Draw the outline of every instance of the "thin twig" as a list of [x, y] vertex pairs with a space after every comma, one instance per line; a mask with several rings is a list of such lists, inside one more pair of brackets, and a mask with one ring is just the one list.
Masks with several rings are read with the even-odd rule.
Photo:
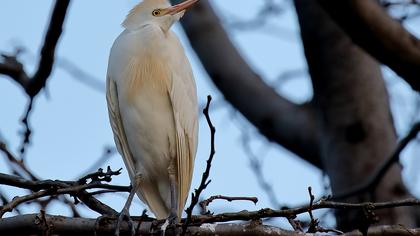
[[291, 216], [293, 217], [287, 217], [287, 219], [289, 223], [292, 227], [294, 230], [295, 231], [299, 232], [303, 232], [302, 222], [299, 221], [294, 219], [296, 216]]
[[310, 221], [307, 233], [315, 233], [319, 232], [322, 233], [326, 233], [333, 232], [339, 234], [343, 234], [343, 232], [336, 229], [330, 228], [326, 228], [322, 227], [319, 225], [320, 221], [314, 217], [312, 212], [315, 199], [315, 197], [312, 192], [312, 189], [309, 185], [308, 190], [308, 192], [310, 197], [310, 201], [308, 209], [308, 213], [310, 217]]
[[[19, 167], [30, 179], [35, 180], [39, 180], [39, 178], [34, 175], [26, 166], [22, 160], [18, 160], [18, 158], [14, 156], [10, 150], [8, 149], [6, 144], [2, 142], [0, 142], [0, 151], [2, 151], [6, 156], [9, 162]], [[16, 169], [12, 170], [17, 172], [17, 170]]]
[[259, 160], [257, 156], [253, 151], [250, 144], [250, 136], [244, 127], [242, 130], [242, 146], [249, 160], [250, 165], [253, 172], [256, 178], [257, 182], [260, 187], [265, 193], [269, 199], [272, 205], [273, 205], [280, 208], [280, 204], [277, 198], [274, 190], [272, 184], [269, 183], [265, 177], [261, 161]]
[[122, 168], [118, 169], [119, 170], [113, 171], [108, 165], [106, 173], [105, 171], [104, 173], [102, 168], [99, 168], [96, 172], [88, 174], [78, 180], [77, 182], [82, 184], [86, 183], [90, 178], [92, 182], [95, 181], [102, 181], [111, 182], [113, 176], [117, 176], [121, 174], [121, 172]]
[[187, 217], [182, 226], [182, 231], [181, 235], [184, 236], [189, 225], [191, 221], [192, 213], [194, 208], [199, 201], [199, 198], [201, 193], [208, 185], [211, 181], [212, 180], [207, 180], [209, 176], [210, 172], [211, 166], [212, 161], [215, 154], [215, 134], [216, 130], [210, 118], [209, 111], [210, 105], [212, 98], [209, 94], [207, 97], [207, 102], [206, 106], [203, 110], [203, 114], [204, 114], [211, 133], [211, 147], [209, 159], [207, 160], [207, 164], [206, 169], [202, 176], [201, 182], [198, 188], [194, 190], [194, 194], [193, 192], [192, 195], [190, 206], [184, 211], [187, 213]]
[[[112, 215], [117, 213], [116, 211], [101, 202], [95, 198], [88, 192], [85, 190], [94, 189], [103, 189], [124, 192], [129, 192], [131, 188], [130, 186], [120, 186], [101, 183], [101, 181], [111, 182], [112, 176], [120, 174], [120, 171], [112, 171], [109, 167], [106, 173], [101, 170], [86, 176], [77, 181], [44, 180], [29, 180], [19, 177], [0, 173], [0, 184], [22, 188], [35, 191], [35, 193], [13, 199], [6, 207], [1, 208], [0, 212], [10, 211], [10, 207], [15, 207], [19, 204], [37, 199], [41, 197], [58, 195], [63, 194], [69, 194], [80, 200], [91, 209], [101, 214]], [[92, 180], [89, 183], [85, 183], [90, 179]]]
[[107, 146], [105, 146], [102, 155], [88, 168], [81, 174], [78, 176], [84, 176], [95, 171], [96, 170], [105, 163], [106, 163], [111, 156], [117, 152], [116, 148]]
[[76, 64], [69, 60], [63, 57], [58, 57], [56, 60], [56, 66], [67, 72], [70, 76], [84, 85], [102, 94], [104, 94], [105, 90], [105, 83], [100, 79], [95, 77], [86, 71], [85, 71], [77, 66]]
[[[102, 221], [99, 225], [97, 219], [83, 218], [76, 218], [45, 214], [45, 217], [52, 229], [51, 235], [95, 235], [114, 235], [115, 227], [115, 220]], [[275, 236], [290, 235], [302, 236], [302, 233], [297, 233], [272, 226], [264, 225], [256, 225], [240, 223], [232, 223], [228, 224], [219, 224], [209, 227], [191, 227], [191, 235], [218, 235], [222, 236], [231, 235], [266, 235]], [[45, 229], [40, 214], [27, 214], [8, 218], [0, 219], [0, 230], [3, 235], [41, 235]], [[415, 235], [419, 235], [420, 229], [410, 229], [400, 225], [393, 225], [389, 226], [377, 226], [369, 228], [369, 233], [373, 235], [405, 235], [410, 236]], [[134, 227], [139, 229], [136, 235], [157, 235], [151, 231], [154, 225], [153, 222], [142, 221], [140, 226], [134, 221]], [[130, 231], [128, 224], [121, 224], [121, 231], [128, 235]], [[362, 235], [357, 230], [344, 235]]]
[[[280, 210], [267, 208], [261, 209], [257, 211], [249, 211], [245, 210], [238, 212], [227, 213], [223, 213], [212, 215], [207, 215], [193, 216], [191, 219], [191, 224], [198, 224], [209, 223], [224, 222], [242, 220], [249, 220], [269, 218], [276, 217], [284, 217], [286, 218], [291, 217], [308, 212], [309, 205], [300, 207]], [[420, 200], [412, 198], [408, 199], [395, 201], [381, 202], [345, 203], [347, 202], [336, 202], [322, 199], [318, 202], [314, 202], [312, 206], [312, 211], [323, 209], [342, 209], [346, 210], [355, 209], [362, 209], [377, 210], [381, 209], [398, 207], [409, 206], [420, 206]]]
[[307, 231], [307, 233], [313, 233], [317, 232], [317, 229], [319, 222], [318, 220], [314, 218], [312, 211], [313, 209], [313, 205], [315, 198], [315, 197], [312, 193], [312, 189], [309, 185], [308, 190], [308, 192], [310, 197], [310, 201], [308, 209], [308, 213], [310, 217], [310, 222], [309, 227]]
[[30, 128], [29, 122], [29, 118], [32, 110], [33, 105], [34, 97], [30, 97], [29, 100], [24, 116], [21, 121], [24, 127], [23, 136], [21, 144], [19, 149], [21, 156], [21, 161], [23, 161], [23, 160], [27, 145], [29, 145], [32, 131]]
[[42, 190], [44, 191], [41, 191], [31, 194], [20, 197], [14, 197], [11, 201], [4, 205], [0, 207], [0, 218], [4, 217], [3, 216], [6, 212], [10, 212], [16, 207], [20, 204], [26, 202], [40, 198], [46, 196], [48, 196], [50, 191], [46, 190]]
[[54, 6], [49, 23], [47, 31], [41, 51], [40, 58], [36, 71], [32, 77], [29, 77], [22, 64], [17, 59], [17, 55], [12, 56], [2, 55], [3, 61], [0, 65], [0, 73], [7, 75], [19, 84], [25, 91], [29, 98], [29, 102], [22, 120], [24, 126], [23, 139], [20, 148], [20, 152], [23, 157], [26, 147], [30, 142], [31, 131], [29, 123], [29, 118], [34, 99], [45, 86], [54, 66], [54, 60], [56, 48], [57, 45], [63, 30], [63, 26], [70, 0], [57, 0]]
[[210, 214], [210, 211], [207, 210], [207, 208], [211, 202], [212, 202], [215, 200], [225, 200], [230, 202], [235, 201], [250, 201], [254, 203], [255, 204], [257, 204], [258, 200], [258, 198], [254, 197], [232, 197], [220, 195], [214, 195], [216, 196], [212, 196], [209, 198], [200, 202], [199, 205], [201, 206], [202, 210], [202, 214]]
[[73, 196], [77, 196], [81, 192], [88, 189], [103, 188], [124, 191], [126, 192], [129, 191], [129, 187], [112, 185], [104, 184], [90, 183], [92, 184], [87, 184], [59, 189], [55, 189], [51, 188], [52, 189], [43, 190], [27, 195], [19, 197], [14, 197], [12, 201], [1, 207], [0, 208], [0, 219], [4, 214], [4, 213], [8, 212], [12, 210], [20, 204], [44, 197], [57, 195], [64, 194], [69, 194]]

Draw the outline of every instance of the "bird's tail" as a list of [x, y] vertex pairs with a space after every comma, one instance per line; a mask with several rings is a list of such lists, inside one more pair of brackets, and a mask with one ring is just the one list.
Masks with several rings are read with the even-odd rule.
[[149, 209], [153, 212], [157, 219], [166, 219], [168, 216], [170, 212], [170, 207], [161, 195], [157, 183], [143, 182], [140, 189], [137, 193], [140, 199], [148, 205]]

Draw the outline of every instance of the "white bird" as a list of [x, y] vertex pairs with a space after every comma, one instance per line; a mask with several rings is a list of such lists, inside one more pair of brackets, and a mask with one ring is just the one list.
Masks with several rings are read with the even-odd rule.
[[167, 0], [144, 0], [132, 9], [122, 24], [125, 29], [114, 42], [110, 54], [107, 75], [107, 99], [110, 122], [114, 134], [114, 138], [117, 148], [123, 159], [132, 183], [132, 191], [123, 210], [127, 213], [133, 197], [136, 192], [140, 199], [145, 203], [158, 219], [172, 218], [178, 220], [185, 205], [191, 182], [197, 145], [198, 123], [198, 110], [196, 88], [191, 67], [183, 48], [178, 38], [170, 29], [172, 25], [182, 17], [186, 9], [195, 4], [199, 0], [188, 0], [172, 7]]

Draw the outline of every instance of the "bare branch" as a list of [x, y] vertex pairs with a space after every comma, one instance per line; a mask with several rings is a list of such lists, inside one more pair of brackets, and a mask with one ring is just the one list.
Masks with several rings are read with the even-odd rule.
[[41, 55], [37, 70], [31, 80], [30, 85], [27, 90], [28, 95], [31, 97], [35, 97], [45, 85], [47, 80], [51, 73], [53, 66], [56, 47], [63, 30], [63, 26], [70, 0], [57, 0], [53, 10], [47, 32], [45, 37], [43, 46], [41, 50]]
[[307, 232], [310, 233], [314, 233], [318, 232], [325, 233], [333, 232], [339, 234], [345, 234], [339, 230], [326, 228], [320, 226], [319, 223], [320, 223], [318, 219], [315, 219], [312, 212], [313, 210], [313, 206], [315, 198], [315, 197], [312, 192], [312, 188], [310, 187], [308, 187], [308, 192], [310, 197], [310, 201], [308, 209], [309, 217], [310, 215], [310, 221], [309, 226]]
[[33, 76], [29, 77], [25, 71], [22, 64], [17, 60], [16, 56], [9, 56], [3, 55], [4, 62], [0, 64], [0, 73], [7, 75], [19, 84], [20, 84], [30, 98], [34, 98], [41, 90], [45, 85], [47, 80], [51, 73], [53, 66], [56, 47], [59, 39], [62, 33], [63, 26], [70, 0], [57, 0], [52, 13], [47, 31], [41, 51], [40, 59], [37, 70]]
[[0, 74], [3, 74], [8, 76], [14, 80], [16, 82], [23, 88], [25, 88], [29, 86], [30, 79], [28, 75], [26, 73], [23, 66], [17, 59], [16, 54], [15, 56], [11, 56], [3, 54], [2, 55], [3, 61], [0, 65]]
[[116, 153], [117, 153], [117, 151], [115, 147], [105, 146], [102, 154], [94, 163], [83, 172], [84, 173], [79, 175], [82, 176], [84, 176], [95, 171], [95, 170], [99, 169], [99, 167], [104, 165], [110, 158], [110, 157]]
[[193, 210], [196, 204], [198, 203], [201, 192], [210, 184], [211, 180], [207, 180], [209, 176], [210, 172], [211, 166], [212, 161], [215, 154], [215, 136], [216, 130], [210, 118], [209, 111], [210, 105], [212, 98], [209, 94], [207, 97], [207, 102], [206, 106], [203, 110], [203, 114], [204, 114], [211, 133], [211, 147], [209, 159], [208, 158], [207, 163], [205, 171], [202, 175], [201, 183], [197, 189], [196, 188], [193, 194], [192, 192], [192, 196], [190, 206], [184, 211], [187, 213], [187, 217], [182, 227], [182, 234], [180, 235], [185, 235], [187, 228], [188, 227], [191, 220]]
[[411, 34], [398, 22], [390, 17], [387, 13], [376, 0], [343, 0], [339, 1], [333, 0], [318, 0], [324, 8], [333, 18], [348, 34], [352, 39], [357, 44], [380, 61], [388, 66], [409, 83], [414, 90], [420, 91], [420, 81], [419, 77], [420, 71], [420, 40]]
[[63, 57], [57, 57], [55, 65], [56, 64], [57, 68], [60, 68], [65, 71], [73, 77], [71, 78], [73, 78], [81, 83], [86, 86], [102, 94], [106, 93], [105, 92], [105, 84], [101, 79], [97, 78], [89, 73], [90, 72], [85, 71], [77, 66], [76, 64], [69, 60]]
[[[17, 166], [28, 176], [33, 180], [39, 180], [26, 166], [24, 162], [22, 160], [18, 160], [7, 147], [5, 143], [1, 142], [0, 143], [0, 151], [2, 151], [6, 156], [8, 160], [8, 163], [13, 164]], [[12, 170], [16, 172], [16, 169]]]
[[[238, 212], [227, 213], [223, 213], [215, 215], [206, 215], [196, 216], [192, 217], [192, 223], [207, 223], [224, 222], [240, 220], [247, 220], [268, 218], [277, 217], [292, 217], [303, 213], [307, 213], [310, 206], [306, 205], [301, 207], [279, 210], [272, 209], [266, 208], [256, 211], [249, 211], [245, 210]], [[354, 203], [336, 202], [331, 201], [323, 199], [313, 204], [311, 210], [327, 209], [341, 209], [345, 210], [356, 209], [364, 209], [375, 210], [407, 206], [420, 206], [420, 200], [409, 198], [411, 199], [400, 200], [394, 201], [373, 203], [373, 202]]]
[[34, 99], [33, 97], [30, 97], [29, 100], [24, 116], [21, 121], [24, 127], [22, 143], [21, 143], [19, 151], [20, 151], [21, 157], [21, 161], [23, 161], [25, 152], [26, 150], [26, 146], [30, 143], [30, 139], [32, 131], [30, 128], [29, 123], [29, 117], [31, 113], [33, 105]]
[[116, 191], [121, 191], [128, 192], [130, 188], [129, 187], [112, 185], [97, 183], [86, 184], [82, 185], [65, 187], [65, 188], [56, 189], [52, 188], [45, 190], [38, 191], [31, 194], [19, 197], [14, 197], [12, 201], [1, 207], [0, 208], [0, 218], [7, 212], [11, 211], [20, 204], [27, 202], [47, 196], [54, 196], [60, 194], [69, 194], [73, 196], [78, 196], [80, 192], [84, 191], [84, 190], [100, 188], [104, 188]]
[[[319, 147], [317, 135], [316, 119], [312, 111], [312, 105], [297, 105], [278, 95], [274, 89], [265, 83], [261, 77], [253, 70], [239, 53], [223, 28], [218, 17], [213, 10], [208, 1], [201, 1], [188, 12], [181, 21], [192, 46], [199, 57], [210, 77], [226, 99], [248, 119], [251, 123], [257, 127], [262, 134], [270, 140], [275, 141], [321, 169], [321, 162], [319, 156]], [[172, 0], [176, 4], [179, 0]]]
[[212, 202], [215, 200], [225, 200], [229, 202], [236, 201], [250, 201], [254, 203], [255, 205], [258, 201], [258, 198], [254, 197], [232, 197], [220, 195], [214, 195], [216, 196], [212, 196], [209, 198], [200, 202], [199, 205], [201, 206], [202, 210], [202, 214], [211, 214], [210, 211], [207, 210], [207, 208], [211, 202]]
[[48, 28], [41, 51], [40, 60], [35, 74], [31, 77], [28, 76], [22, 64], [17, 59], [17, 54], [13, 56], [2, 55], [4, 61], [0, 63], [0, 73], [8, 76], [20, 85], [25, 91], [29, 98], [29, 102], [22, 122], [24, 125], [23, 140], [20, 149], [21, 154], [23, 155], [26, 147], [30, 140], [31, 130], [29, 126], [29, 117], [32, 107], [34, 99], [46, 84], [46, 82], [52, 72], [56, 47], [63, 30], [63, 26], [70, 0], [56, 0], [56, 3], [52, 12]]
[[308, 233], [313, 233], [317, 232], [317, 229], [319, 222], [318, 220], [314, 218], [312, 211], [313, 209], [313, 205], [315, 198], [315, 197], [312, 193], [312, 188], [310, 187], [308, 187], [308, 192], [310, 197], [310, 201], [308, 209], [308, 211], [310, 218], [310, 223], [308, 231]]
[[[51, 229], [51, 233], [61, 235], [76, 235], [80, 236], [89, 235], [114, 235], [115, 227], [115, 219], [106, 221], [102, 221], [98, 227], [96, 219], [82, 218], [72, 218], [68, 217], [43, 214], [33, 214], [23, 215], [0, 219], [0, 231], [5, 234], [22, 235], [42, 234], [47, 228]], [[199, 226], [189, 226], [190, 235], [239, 235], [243, 236], [252, 235], [296, 236], [301, 235], [310, 235], [299, 232], [284, 230], [276, 227], [252, 223], [236, 223], [214, 224], [203, 224]], [[401, 225], [392, 225], [390, 226], [379, 226], [370, 228], [367, 235], [374, 236], [394, 235], [409, 236], [420, 234], [420, 229], [408, 229]], [[140, 235], [157, 235], [153, 230], [155, 227], [155, 222], [139, 217], [139, 219], [134, 221], [134, 226]], [[122, 224], [120, 230], [121, 235], [128, 235], [131, 231], [127, 224]], [[347, 236], [360, 236], [363, 234], [358, 231], [353, 231], [342, 235]]]
[[[17, 206], [22, 203], [30, 201], [47, 196], [53, 196], [63, 194], [69, 194], [79, 199], [93, 210], [101, 214], [110, 215], [116, 214], [117, 212], [108, 206], [107, 206], [95, 198], [88, 192], [85, 190], [92, 189], [103, 189], [116, 191], [129, 192], [131, 188], [130, 186], [118, 186], [101, 183], [101, 181], [110, 182], [113, 175], [120, 175], [119, 171], [113, 171], [109, 169], [105, 172], [99, 171], [93, 174], [91, 174], [77, 181], [44, 180], [43, 181], [27, 180], [20, 177], [3, 174], [0, 173], [0, 184], [5, 185], [32, 190], [34, 193], [20, 197], [16, 197], [8, 203], [0, 208], [0, 218], [5, 212], [13, 210]], [[86, 182], [88, 178], [92, 180], [88, 184]]]
[[[80, 236], [85, 235], [114, 235], [115, 227], [114, 221], [111, 220], [102, 222], [98, 228], [96, 219], [78, 218], [72, 218], [59, 216], [36, 214], [31, 214], [12, 217], [10, 218], [0, 219], [0, 231], [5, 234], [21, 235], [42, 234], [48, 226], [51, 234], [64, 235], [76, 235]], [[201, 226], [191, 226], [189, 229], [190, 233], [187, 235], [241, 235], [245, 236], [250, 235], [262, 235], [283, 236], [300, 235], [294, 232], [281, 229], [273, 226], [246, 224], [220, 224], [214, 225], [206, 224]], [[134, 221], [134, 227], [140, 235], [157, 235], [153, 231], [155, 226], [153, 222], [147, 221]], [[120, 230], [121, 235], [130, 235], [130, 230], [127, 224], [122, 224]]]
[[280, 204], [278, 200], [272, 185], [266, 180], [261, 161], [261, 156], [257, 156], [253, 151], [250, 144], [250, 135], [246, 132], [245, 128], [241, 130], [242, 132], [242, 146], [249, 160], [250, 166], [254, 174], [258, 184], [260, 187], [264, 192], [269, 199], [270, 203], [274, 206], [276, 207], [280, 207]]

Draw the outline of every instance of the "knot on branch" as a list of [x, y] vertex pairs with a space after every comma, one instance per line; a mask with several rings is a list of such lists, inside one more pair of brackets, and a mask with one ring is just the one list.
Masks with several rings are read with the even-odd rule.
[[214, 195], [216, 196], [212, 196], [209, 198], [200, 202], [199, 204], [202, 209], [201, 212], [202, 215], [210, 215], [214, 214], [207, 209], [207, 208], [211, 202], [218, 199], [221, 200], [225, 200], [229, 202], [236, 201], [250, 201], [254, 203], [255, 204], [257, 204], [258, 200], [258, 198], [254, 197], [231, 197], [220, 195]]
[[99, 168], [96, 172], [88, 174], [77, 181], [80, 184], [87, 184], [90, 178], [91, 182], [99, 182], [103, 181], [107, 182], [111, 182], [113, 176], [117, 176], [121, 174], [121, 172], [122, 168], [118, 169], [119, 170], [113, 171], [108, 165], [106, 173], [104, 172], [102, 168]]

